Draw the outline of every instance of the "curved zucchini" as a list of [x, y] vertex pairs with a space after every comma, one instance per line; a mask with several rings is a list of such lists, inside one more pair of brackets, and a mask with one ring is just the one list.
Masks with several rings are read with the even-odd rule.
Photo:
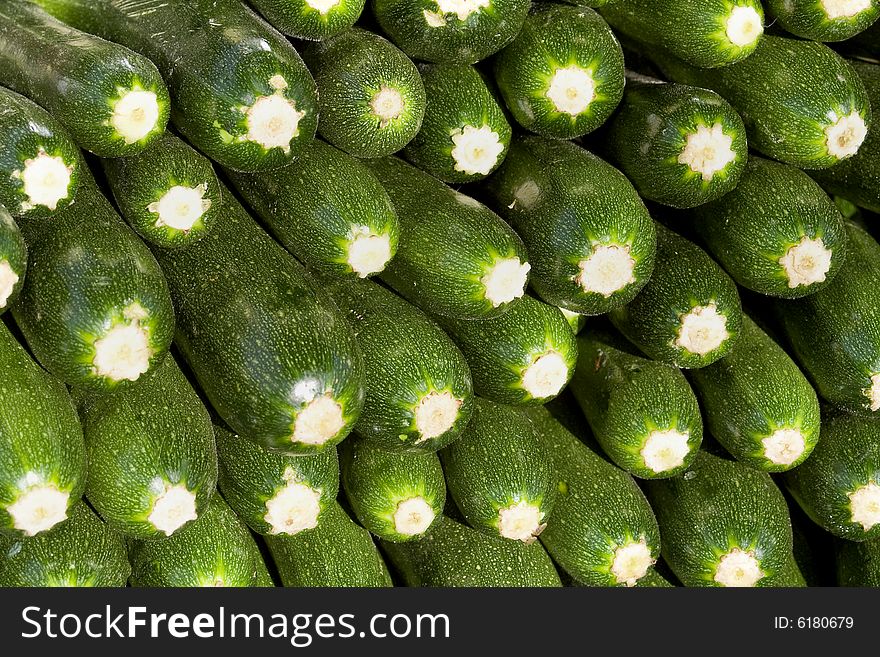
[[880, 2], [873, 0], [766, 0], [768, 14], [787, 32], [805, 39], [827, 42], [844, 41], [864, 31], [880, 18]]
[[352, 27], [361, 15], [365, 4], [365, 0], [249, 0], [250, 4], [258, 11], [279, 31], [294, 38], [308, 40], [324, 40]]
[[24, 283], [27, 267], [27, 248], [23, 237], [17, 225], [4, 206], [0, 205], [0, 314], [13, 305]]
[[880, 539], [861, 542], [843, 541], [837, 542], [837, 581], [839, 586], [854, 587], [880, 587]]

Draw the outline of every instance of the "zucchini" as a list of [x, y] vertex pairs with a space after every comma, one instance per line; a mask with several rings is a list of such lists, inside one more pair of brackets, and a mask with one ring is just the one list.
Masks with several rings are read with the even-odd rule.
[[164, 132], [170, 111], [169, 95], [157, 68], [149, 59], [122, 46], [64, 25], [31, 2], [4, 2], [0, 10], [0, 84], [28, 97], [49, 112], [65, 127], [80, 146], [103, 157], [128, 156], [144, 150]]
[[630, 353], [614, 337], [595, 330], [588, 330], [578, 337], [579, 357], [571, 388], [599, 444], [615, 464], [637, 477], [649, 479], [674, 476], [685, 470], [693, 460], [702, 441], [703, 429], [699, 406], [693, 391], [680, 370]]
[[640, 586], [654, 572], [652, 567], [660, 553], [660, 536], [654, 515], [647, 501], [631, 476], [606, 461], [591, 450], [568, 431], [544, 408], [534, 408], [524, 412], [539, 437], [541, 449], [551, 455], [556, 469], [557, 503], [540, 540], [559, 565], [579, 583], [594, 586]]
[[504, 404], [542, 404], [557, 396], [571, 379], [577, 359], [577, 344], [570, 326], [565, 318], [557, 308], [527, 295], [501, 316], [482, 320], [457, 320], [449, 318], [437, 318], [440, 324], [458, 345], [467, 360], [473, 378], [475, 392], [484, 398]]
[[381, 279], [412, 303], [431, 313], [462, 319], [483, 319], [502, 314], [524, 295], [530, 268], [524, 243], [503, 220], [482, 204], [438, 181], [433, 177], [396, 158], [385, 158], [367, 162], [388, 193], [397, 211], [401, 229], [401, 238], [396, 257], [382, 273]]
[[369, 533], [351, 520], [339, 504], [334, 501], [328, 507], [316, 528], [294, 535], [270, 535], [265, 539], [285, 587], [367, 587], [376, 588], [393, 586], [386, 566]]
[[477, 398], [474, 415], [463, 436], [440, 452], [449, 493], [467, 522], [473, 527], [493, 536], [532, 544], [545, 527], [552, 510], [556, 495], [556, 475], [550, 455], [542, 449], [534, 430], [529, 421], [513, 408]]
[[524, 545], [492, 537], [472, 529], [446, 516], [440, 516], [432, 529], [423, 539], [401, 543], [381, 542], [382, 548], [407, 587], [463, 587], [476, 588], [499, 587], [561, 587], [559, 576], [548, 554], [539, 543]]
[[663, 83], [650, 79], [629, 78], [620, 109], [610, 121], [607, 136], [607, 147], [612, 159], [633, 183], [641, 196], [656, 202], [678, 208], [690, 208], [718, 199], [736, 187], [748, 160], [748, 148], [745, 127], [742, 120], [730, 104], [713, 91], [685, 85]]
[[392, 204], [381, 184], [360, 161], [316, 138], [297, 160], [295, 165], [256, 174], [225, 172], [233, 186], [281, 244], [307, 266], [329, 275], [366, 277], [381, 272], [396, 253], [399, 236], [399, 224]]
[[291, 456], [266, 450], [249, 440], [215, 425], [214, 429], [219, 459], [219, 485], [224, 498], [240, 518], [258, 534], [293, 534], [315, 527], [329, 506], [335, 503], [339, 487], [339, 470], [336, 450], [331, 448], [312, 456]]
[[649, 278], [653, 269], [656, 243], [654, 223], [631, 183], [616, 169], [591, 153], [572, 143], [525, 136], [515, 140], [504, 163], [486, 183], [486, 192], [494, 209], [522, 236], [533, 259], [532, 285], [540, 297], [549, 303], [583, 314], [598, 315], [631, 301]]
[[442, 515], [446, 499], [446, 485], [440, 460], [435, 453], [417, 454], [400, 454], [384, 450], [367, 440], [350, 440], [341, 445], [342, 484], [349, 502], [359, 523], [379, 538], [394, 542], [418, 539], [429, 530], [438, 516]]
[[802, 171], [792, 166], [752, 156], [737, 187], [724, 197], [693, 210], [693, 225], [709, 251], [739, 285], [765, 295], [786, 298], [795, 298], [812, 294], [832, 281], [845, 258], [846, 250], [846, 235], [842, 215], [828, 195]]
[[778, 23], [781, 28], [794, 35], [807, 39], [826, 42], [844, 41], [864, 31], [880, 18], [880, 2], [876, 0], [767, 0], [767, 12]]
[[478, 70], [468, 65], [439, 64], [420, 66], [420, 74], [426, 93], [426, 110], [420, 130], [402, 153], [408, 160], [423, 170], [446, 182], [453, 183], [473, 182], [484, 178], [497, 168], [506, 156], [510, 144], [512, 131], [499, 101]]
[[693, 243], [657, 223], [657, 256], [653, 276], [631, 303], [611, 311], [609, 316], [616, 328], [651, 358], [683, 368], [705, 367], [727, 354], [737, 340], [742, 322], [741, 304], [735, 283], [705, 252]]
[[131, 571], [123, 540], [106, 526], [85, 503], [77, 501], [71, 508], [69, 519], [54, 531], [27, 540], [15, 539], [0, 534], [0, 587], [124, 587]]
[[539, 3], [534, 6], [518, 36], [498, 54], [494, 64], [495, 79], [509, 111], [522, 127], [547, 137], [569, 139], [587, 134], [603, 124], [620, 102], [624, 86], [624, 64], [621, 46], [604, 20], [593, 9], [547, 3]]
[[249, 0], [250, 4], [258, 11], [279, 31], [294, 38], [309, 40], [324, 40], [352, 27], [361, 15], [365, 4], [365, 0]]
[[564, 308], [558, 307], [563, 316], [566, 320], [575, 335], [579, 334], [586, 324], [587, 317], [582, 314], [570, 311]]
[[753, 55], [735, 64], [717, 69], [697, 69], [658, 51], [651, 54], [666, 78], [676, 82], [712, 89], [725, 98], [740, 114], [746, 127], [750, 147], [771, 158], [805, 169], [824, 169], [855, 155], [865, 139], [871, 122], [870, 104], [863, 84], [849, 63], [823, 44], [767, 35], [760, 42]]
[[395, 46], [381, 36], [360, 28], [352, 28], [326, 41], [312, 44], [303, 51], [318, 86], [321, 118], [319, 129], [321, 136], [335, 146], [357, 157], [370, 158], [386, 156], [403, 148], [419, 131], [425, 111], [425, 89], [415, 65]]
[[16, 223], [5, 208], [0, 204], [0, 314], [13, 305], [24, 283], [27, 266], [27, 248], [23, 237]]
[[322, 283], [347, 318], [365, 359], [366, 403], [354, 429], [359, 435], [381, 448], [396, 451], [434, 452], [457, 439], [468, 424], [474, 405], [470, 370], [464, 357], [449, 338], [422, 312], [383, 287], [370, 281], [339, 280]]
[[837, 542], [837, 582], [839, 586], [854, 587], [880, 587], [880, 539], [861, 542], [843, 541]]

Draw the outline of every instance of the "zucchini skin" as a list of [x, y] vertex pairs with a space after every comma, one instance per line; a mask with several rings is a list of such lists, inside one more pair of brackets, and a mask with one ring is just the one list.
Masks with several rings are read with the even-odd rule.
[[[538, 295], [547, 302], [578, 313], [589, 315], [603, 314], [632, 300], [649, 279], [654, 267], [656, 242], [654, 222], [632, 185], [622, 173], [596, 156], [574, 144], [532, 136], [517, 138], [512, 145], [508, 156], [497, 172], [487, 180], [485, 189], [492, 206], [522, 237], [531, 256], [533, 269], [531, 283]], [[586, 280], [587, 285], [580, 283], [584, 272], [582, 264], [601, 247], [615, 247], [628, 253], [632, 267], [630, 280], [616, 290], [604, 289], [597, 281]]]
[[[624, 85], [624, 66], [622, 49], [615, 36], [602, 18], [593, 9], [548, 3], [539, 3], [533, 8], [516, 39], [499, 53], [494, 64], [495, 80], [508, 109], [522, 127], [546, 137], [568, 139], [584, 135], [594, 130], [607, 120], [622, 99]], [[577, 66], [592, 79], [592, 97], [584, 108], [576, 112], [560, 111], [550, 98], [551, 83], [559, 69]]]
[[854, 587], [880, 587], [880, 539], [876, 539], [862, 542], [842, 541], [837, 542], [837, 581], [839, 586]]
[[871, 0], [869, 7], [861, 10], [854, 15], [833, 18], [824, 9], [820, 0], [766, 0], [767, 12], [786, 31], [801, 38], [825, 42], [844, 41], [864, 31], [880, 18], [880, 2]]
[[84, 503], [77, 500], [71, 509], [69, 519], [52, 532], [24, 540], [13, 539], [0, 533], [0, 587], [124, 587], [131, 571], [123, 539], [116, 534]]
[[[724, 197], [694, 209], [692, 217], [695, 229], [711, 253], [739, 285], [765, 295], [784, 298], [798, 298], [812, 294], [831, 283], [846, 257], [846, 233], [842, 215], [828, 195], [803, 172], [795, 167], [757, 157], [751, 157], [736, 188]], [[802, 274], [792, 276], [787, 273], [785, 260], [791, 249], [805, 241], [820, 240], [820, 247], [829, 252], [826, 272], [817, 272], [813, 280], [798, 280]]]
[[[291, 454], [313, 454], [338, 443], [349, 433], [363, 406], [363, 361], [353, 335], [338, 310], [302, 267], [261, 229], [228, 190], [223, 190], [224, 204], [214, 232], [187, 249], [155, 251], [171, 289], [178, 316], [176, 343], [218, 415], [233, 429], [264, 447]], [[328, 398], [337, 405], [338, 432], [329, 437], [319, 435], [313, 441], [303, 432], [297, 440], [294, 425], [299, 414], [318, 398]]]
[[[332, 37], [339, 33], [352, 27], [361, 15], [365, 4], [365, 0], [339, 0], [328, 9], [324, 3], [311, 3], [306, 0], [248, 0], [251, 6], [264, 16], [268, 22], [285, 35], [300, 39], [321, 41]], [[322, 5], [320, 9], [314, 6], [316, 4]]]
[[12, 306], [25, 282], [27, 269], [27, 246], [18, 226], [4, 206], [0, 205], [0, 274], [4, 274], [5, 284], [0, 289], [0, 315]]

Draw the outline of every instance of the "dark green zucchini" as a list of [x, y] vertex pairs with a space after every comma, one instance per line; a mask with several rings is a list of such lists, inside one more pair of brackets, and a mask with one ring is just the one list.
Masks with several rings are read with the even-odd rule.
[[880, 538], [863, 542], [841, 541], [837, 542], [837, 582], [839, 586], [854, 587], [880, 587]]
[[27, 248], [18, 226], [4, 206], [0, 205], [0, 315], [15, 302], [24, 282], [27, 266]]
[[876, 0], [766, 0], [768, 14], [786, 31], [801, 38], [827, 42], [844, 41], [864, 31], [880, 17], [880, 3]]
[[276, 29], [289, 36], [300, 39], [313, 40], [324, 40], [352, 27], [361, 15], [365, 4], [365, 0], [249, 0], [250, 4], [266, 18]]

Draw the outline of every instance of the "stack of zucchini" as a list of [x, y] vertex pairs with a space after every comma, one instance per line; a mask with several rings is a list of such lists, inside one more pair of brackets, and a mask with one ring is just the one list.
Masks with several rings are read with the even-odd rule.
[[733, 586], [880, 585], [880, 217], [880, 78], [880, 0], [460, 0], [301, 0], [1, 0], [0, 5], [0, 314], [0, 409], [0, 586]]

